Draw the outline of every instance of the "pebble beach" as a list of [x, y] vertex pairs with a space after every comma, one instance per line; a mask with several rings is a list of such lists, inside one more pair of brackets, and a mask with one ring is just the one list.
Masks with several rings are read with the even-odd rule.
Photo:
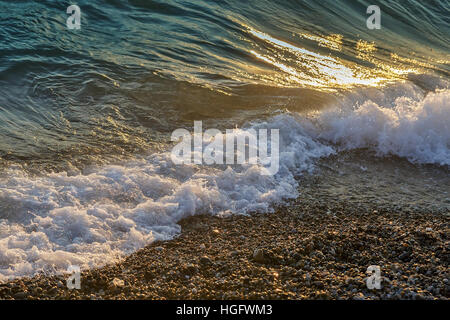
[[[326, 203], [296, 200], [288, 206], [278, 207], [274, 213], [240, 216], [218, 217], [199, 215], [181, 221], [182, 233], [172, 241], [156, 242], [114, 264], [81, 272], [81, 290], [69, 290], [66, 286], [67, 275], [46, 276], [38, 275], [31, 278], [21, 278], [0, 285], [0, 299], [138, 299], [327, 299], [386, 300], [397, 299], [429, 300], [450, 298], [449, 269], [449, 218], [447, 214], [427, 212], [405, 212], [365, 207], [365, 210], [346, 202]], [[368, 289], [366, 283], [366, 271], [369, 265], [380, 265], [382, 280], [380, 289]]]

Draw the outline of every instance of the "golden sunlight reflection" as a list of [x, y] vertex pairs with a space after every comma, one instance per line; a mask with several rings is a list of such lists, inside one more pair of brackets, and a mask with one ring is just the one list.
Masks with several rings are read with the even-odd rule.
[[394, 53], [393, 54], [392, 52], [391, 57], [394, 61], [398, 61], [411, 64], [418, 65], [425, 68], [433, 68], [432, 64], [421, 62], [415, 59], [401, 57]]
[[[305, 86], [328, 91], [332, 91], [341, 88], [349, 88], [359, 86], [378, 86], [399, 79], [403, 75], [417, 71], [413, 69], [401, 67], [397, 65], [390, 65], [374, 57], [377, 50], [375, 43], [371, 43], [361, 40], [357, 42], [355, 47], [358, 58], [370, 62], [374, 66], [363, 66], [350, 62], [345, 62], [337, 57], [327, 56], [292, 44], [276, 38], [247, 26], [245, 26], [250, 34], [257, 38], [254, 44], [256, 48], [250, 52], [254, 57], [270, 65], [282, 73], [283, 77], [276, 75], [264, 75], [262, 80], [284, 86]], [[335, 34], [324, 37], [302, 34], [301, 37], [317, 42], [318, 46], [325, 47], [337, 51], [342, 51], [342, 35]], [[259, 41], [264, 42], [258, 46]]]
[[300, 37], [307, 39], [317, 42], [319, 46], [328, 48], [332, 50], [339, 51], [343, 50], [342, 49], [342, 42], [343, 36], [339, 34], [332, 34], [328, 36], [324, 37], [317, 36], [303, 33], [299, 35], [302, 36]]

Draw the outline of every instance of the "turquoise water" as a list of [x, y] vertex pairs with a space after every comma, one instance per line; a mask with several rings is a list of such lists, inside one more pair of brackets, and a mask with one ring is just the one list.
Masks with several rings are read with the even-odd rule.
[[[381, 86], [384, 82], [410, 78], [419, 81], [410, 75], [429, 73], [449, 78], [450, 21], [450, 3], [446, 1], [378, 1], [382, 14], [382, 30], [369, 30], [366, 26], [366, 7], [374, 1], [284, 1], [278, 4], [273, 1], [77, 1], [82, 13], [81, 30], [67, 30], [66, 1], [0, 1], [0, 156], [4, 160], [37, 160], [54, 163], [55, 157], [75, 157], [81, 161], [111, 154], [134, 154], [147, 150], [166, 133], [193, 119], [220, 119], [260, 117], [270, 107], [277, 108], [282, 105], [294, 110], [317, 109], [330, 100], [326, 92], [333, 89], [350, 90], [355, 87], [368, 85]], [[288, 48], [276, 45], [275, 39], [307, 52], [301, 58]], [[326, 57], [337, 59], [330, 71], [320, 68], [331, 64]], [[330, 72], [337, 71], [337, 81], [326, 80]], [[309, 58], [308, 52], [320, 54], [319, 62]], [[421, 85], [433, 90], [435, 84], [425, 83]], [[345, 86], [339, 83], [342, 77], [346, 82]]]

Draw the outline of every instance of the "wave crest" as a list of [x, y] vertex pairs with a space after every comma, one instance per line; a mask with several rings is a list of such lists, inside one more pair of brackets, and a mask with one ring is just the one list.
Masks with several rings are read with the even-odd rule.
[[379, 156], [394, 155], [407, 158], [410, 162], [429, 164], [450, 165], [450, 90], [446, 89], [434, 92], [419, 100], [409, 97], [402, 96], [397, 98], [392, 106], [383, 106], [370, 100], [363, 103], [360, 107], [343, 109], [335, 109], [322, 113], [317, 120], [321, 130], [316, 132], [316, 136], [339, 145], [344, 149], [368, 148], [374, 150]]

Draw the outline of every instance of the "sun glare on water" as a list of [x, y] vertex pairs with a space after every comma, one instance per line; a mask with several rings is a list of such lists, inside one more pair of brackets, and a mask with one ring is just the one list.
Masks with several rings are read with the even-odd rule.
[[[247, 26], [245, 26], [250, 34], [256, 38], [255, 42], [263, 41], [263, 46], [254, 45], [257, 47], [249, 52], [256, 58], [266, 63], [285, 76], [265, 73], [262, 80], [276, 85], [289, 87], [296, 86], [308, 87], [328, 91], [339, 89], [346, 89], [359, 86], [380, 86], [395, 80], [399, 80], [404, 75], [415, 72], [418, 70], [390, 65], [375, 58], [374, 55], [377, 49], [375, 43], [369, 43], [361, 40], [356, 43], [355, 48], [358, 58], [374, 65], [374, 67], [367, 67], [344, 61], [338, 58], [324, 55], [292, 44], [276, 38]], [[317, 42], [318, 46], [323, 47], [336, 51], [342, 51], [342, 36], [336, 34], [324, 37], [301, 34], [302, 38]]]

